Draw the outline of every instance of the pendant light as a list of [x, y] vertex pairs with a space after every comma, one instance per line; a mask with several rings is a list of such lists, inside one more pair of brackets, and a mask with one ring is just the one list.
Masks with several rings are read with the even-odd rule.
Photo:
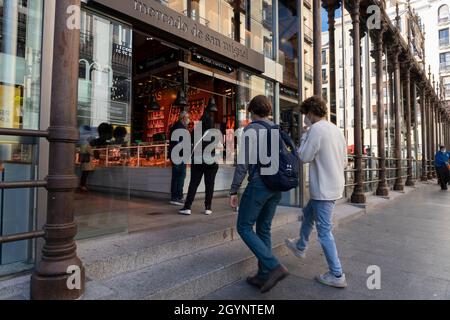
[[209, 112], [218, 112], [218, 110], [215, 100], [214, 96], [213, 98], [212, 96], [209, 100], [207, 108], [208, 113]]
[[185, 93], [183, 89], [180, 89], [177, 94], [177, 97], [174, 103], [175, 106], [183, 107], [187, 107], [188, 105], [188, 101], [187, 101]]
[[161, 107], [157, 101], [154, 94], [152, 94], [150, 98], [150, 102], [149, 103], [151, 112], [152, 111], [160, 111], [161, 109]]

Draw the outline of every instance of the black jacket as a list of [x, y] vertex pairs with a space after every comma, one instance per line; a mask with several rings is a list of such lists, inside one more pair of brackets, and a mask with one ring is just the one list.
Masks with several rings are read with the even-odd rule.
[[[170, 129], [169, 133], [170, 139], [168, 154], [169, 159], [171, 159], [171, 155], [174, 148], [176, 146], [184, 140], [182, 139], [181, 139], [178, 141], [172, 141], [172, 136], [175, 130], [182, 129], [187, 130], [183, 123], [180, 121], [176, 121]], [[180, 155], [183, 156], [183, 152], [181, 152]]]

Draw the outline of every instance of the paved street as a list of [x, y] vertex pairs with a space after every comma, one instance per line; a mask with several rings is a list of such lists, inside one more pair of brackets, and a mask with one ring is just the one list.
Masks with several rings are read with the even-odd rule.
[[[350, 287], [344, 290], [325, 287], [312, 280], [316, 274], [327, 270], [325, 260], [317, 240], [312, 243], [306, 260], [299, 260], [291, 255], [280, 258], [292, 274], [269, 294], [261, 295], [256, 289], [249, 287], [243, 280], [206, 297], [206, 299], [265, 299], [269, 300], [280, 299], [450, 299], [450, 192], [440, 192], [438, 186], [431, 184], [390, 203], [387, 207], [371, 209], [368, 214], [341, 226], [335, 232], [338, 246]], [[366, 285], [368, 277], [367, 268], [372, 265], [381, 267], [381, 290], [369, 290]], [[312, 236], [316, 240], [316, 233]]]

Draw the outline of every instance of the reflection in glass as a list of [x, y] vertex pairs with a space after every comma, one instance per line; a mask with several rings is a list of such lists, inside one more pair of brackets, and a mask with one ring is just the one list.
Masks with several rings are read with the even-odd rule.
[[[41, 52], [42, 30], [43, 0], [37, 0], [29, 1], [5, 0], [0, 2], [0, 128], [29, 129], [39, 129]], [[34, 180], [37, 167], [37, 140], [29, 138], [9, 137], [0, 136], [0, 181], [19, 181]], [[19, 189], [15, 190], [0, 190], [0, 235], [10, 235], [34, 230], [35, 218], [35, 191], [30, 189]], [[22, 241], [8, 244], [0, 245], [0, 276], [29, 268], [33, 261], [33, 241]]]

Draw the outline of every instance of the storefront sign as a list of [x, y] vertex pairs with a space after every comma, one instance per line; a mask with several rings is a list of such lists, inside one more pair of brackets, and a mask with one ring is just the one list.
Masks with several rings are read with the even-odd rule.
[[197, 53], [192, 53], [192, 61], [194, 61], [213, 68], [217, 69], [226, 73], [231, 73], [235, 70], [232, 67], [224, 63], [219, 62], [208, 57], [206, 57]]
[[147, 24], [177, 37], [176, 41], [187, 41], [192, 44], [204, 48], [221, 55], [251, 69], [262, 73], [265, 71], [264, 56], [261, 54], [211, 29], [188, 17], [152, 0], [92, 0], [89, 2], [99, 4], [126, 15], [131, 18]]
[[114, 42], [113, 47], [113, 52], [117, 54], [122, 55], [127, 57], [132, 58], [132, 48], [127, 47], [122, 45], [116, 44]]

